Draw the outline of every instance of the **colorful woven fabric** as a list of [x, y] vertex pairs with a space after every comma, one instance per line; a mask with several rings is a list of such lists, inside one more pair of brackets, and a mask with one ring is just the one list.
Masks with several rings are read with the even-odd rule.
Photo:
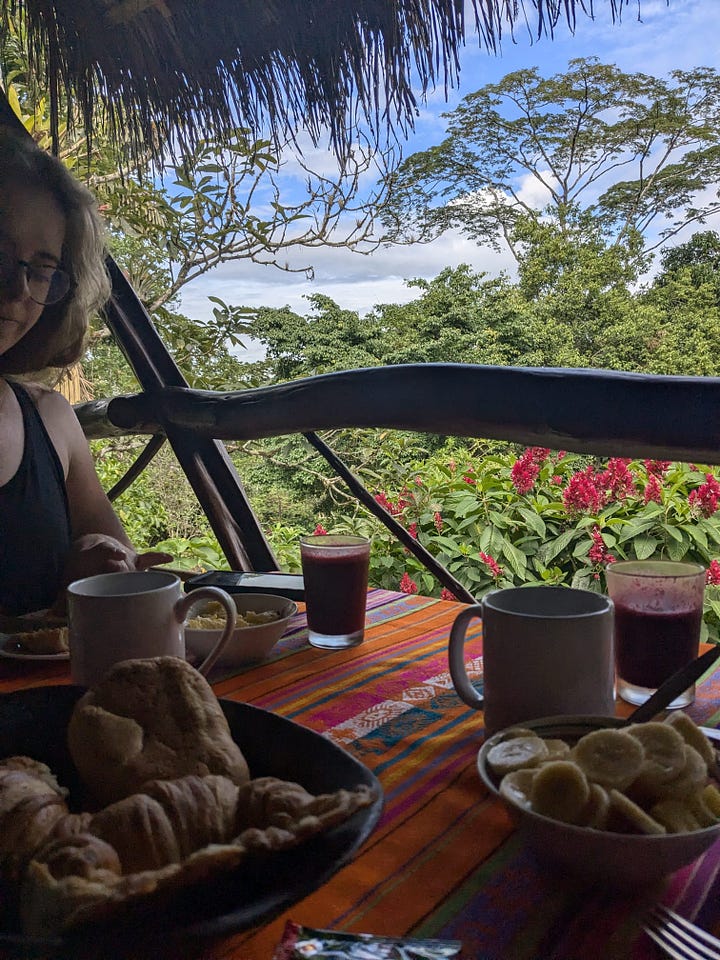
[[[635, 898], [581, 890], [542, 869], [522, 846], [503, 807], [488, 797], [474, 767], [482, 738], [482, 715], [464, 706], [455, 694], [448, 673], [447, 648], [450, 625], [459, 608], [455, 603], [376, 590], [369, 592], [367, 637], [362, 645], [345, 651], [321, 651], [308, 646], [303, 615], [299, 615], [268, 661], [234, 676], [214, 680], [216, 695], [246, 701], [286, 716], [335, 740], [377, 773], [385, 790], [385, 809], [380, 823], [353, 861], [320, 889], [269, 924], [207, 946], [202, 955], [205, 960], [268, 960], [289, 918], [311, 927], [461, 940], [464, 960], [651, 960], [658, 956], [641, 930], [642, 911], [658, 891], [638, 891]], [[670, 880], [662, 898], [718, 933], [720, 844]], [[62, 666], [38, 671], [4, 661], [0, 667], [0, 690], [60, 681], [68, 675]], [[720, 669], [699, 685], [697, 702], [689, 711], [697, 721], [713, 726], [720, 721]], [[469, 631], [466, 649], [470, 674], [481, 680], [481, 631], [479, 621]]]

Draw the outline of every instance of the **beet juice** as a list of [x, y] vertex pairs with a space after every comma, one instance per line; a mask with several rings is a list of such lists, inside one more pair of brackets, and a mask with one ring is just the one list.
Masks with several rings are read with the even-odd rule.
[[657, 688], [673, 673], [695, 658], [698, 653], [698, 642], [702, 613], [701, 609], [668, 612], [642, 611], [634, 610], [621, 604], [615, 604], [615, 619], [616, 657], [618, 674], [625, 681], [646, 688]]
[[[608, 591], [615, 607], [615, 638], [617, 691], [624, 700], [636, 705], [644, 703], [663, 682], [697, 656], [703, 611], [705, 570], [700, 564], [662, 560], [632, 560], [611, 563], [606, 570]], [[687, 706], [694, 700], [694, 685], [676, 698], [669, 706], [675, 708]]]
[[364, 628], [367, 591], [370, 541], [361, 537], [326, 535], [301, 537], [301, 554], [310, 644], [315, 646], [337, 648], [352, 646], [362, 641]]

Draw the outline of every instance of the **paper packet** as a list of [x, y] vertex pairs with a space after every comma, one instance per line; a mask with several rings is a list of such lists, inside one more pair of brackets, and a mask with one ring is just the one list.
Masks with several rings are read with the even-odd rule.
[[288, 920], [282, 939], [273, 956], [273, 960], [451, 960], [460, 956], [462, 946], [461, 941], [432, 939], [417, 939], [410, 937], [389, 937], [315, 929], [303, 926]]

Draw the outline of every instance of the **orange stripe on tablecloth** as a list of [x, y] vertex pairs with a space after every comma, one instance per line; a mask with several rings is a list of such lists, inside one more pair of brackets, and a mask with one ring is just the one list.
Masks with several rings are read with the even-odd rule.
[[[233, 938], [231, 947], [219, 955], [246, 960], [269, 960], [288, 917], [317, 928], [334, 924], [337, 929], [395, 935], [415, 926], [446, 897], [505, 840], [512, 829], [506, 812], [497, 801], [478, 801], [476, 794], [477, 773], [469, 766], [442, 797], [437, 796], [397, 827], [389, 839], [373, 834], [358, 856], [331, 881], [331, 886], [321, 889], [293, 907], [281, 918], [265, 928]], [[477, 830], [480, 819], [484, 825], [482, 831]]]

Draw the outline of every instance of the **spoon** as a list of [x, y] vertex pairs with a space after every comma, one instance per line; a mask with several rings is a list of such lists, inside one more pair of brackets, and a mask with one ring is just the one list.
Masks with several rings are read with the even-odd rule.
[[673, 674], [651, 695], [647, 701], [635, 709], [625, 720], [623, 725], [648, 721], [664, 709], [676, 698], [696, 682], [720, 657], [720, 644], [718, 644]]

